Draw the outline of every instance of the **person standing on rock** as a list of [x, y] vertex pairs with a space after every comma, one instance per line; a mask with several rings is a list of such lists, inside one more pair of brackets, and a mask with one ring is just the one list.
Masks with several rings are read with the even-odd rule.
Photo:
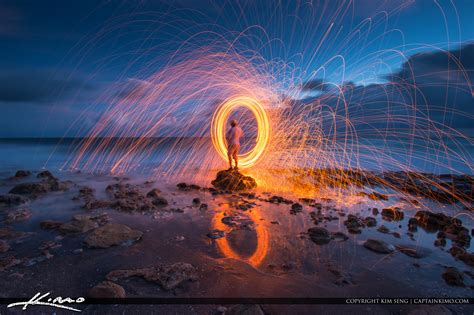
[[231, 128], [227, 131], [226, 136], [228, 150], [229, 170], [232, 170], [232, 158], [235, 162], [235, 168], [237, 171], [238, 167], [238, 155], [240, 147], [240, 139], [243, 135], [243, 130], [239, 127], [237, 121], [233, 120], [230, 122]]

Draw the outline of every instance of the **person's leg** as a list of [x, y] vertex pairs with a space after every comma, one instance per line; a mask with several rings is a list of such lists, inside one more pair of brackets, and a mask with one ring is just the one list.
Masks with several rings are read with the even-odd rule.
[[238, 169], [238, 154], [240, 146], [241, 145], [236, 145], [234, 149], [233, 155], [235, 163], [235, 169]]
[[228, 150], [228, 156], [229, 166], [229, 170], [232, 169], [232, 161], [234, 149], [234, 145], [229, 145]]
[[232, 169], [232, 155], [230, 149], [228, 151], [228, 155], [229, 169]]

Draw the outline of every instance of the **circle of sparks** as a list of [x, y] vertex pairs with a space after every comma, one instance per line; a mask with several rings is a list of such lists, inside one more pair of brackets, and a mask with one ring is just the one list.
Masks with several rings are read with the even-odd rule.
[[258, 129], [255, 146], [247, 152], [238, 155], [240, 168], [248, 168], [256, 164], [261, 156], [262, 156], [269, 141], [270, 135], [270, 125], [268, 116], [262, 104], [252, 97], [242, 96], [236, 96], [228, 99], [221, 104], [218, 109], [214, 112], [211, 124], [211, 136], [214, 147], [220, 156], [227, 161], [227, 146], [225, 134], [225, 128], [231, 112], [238, 108], [247, 108], [253, 113], [257, 122]]

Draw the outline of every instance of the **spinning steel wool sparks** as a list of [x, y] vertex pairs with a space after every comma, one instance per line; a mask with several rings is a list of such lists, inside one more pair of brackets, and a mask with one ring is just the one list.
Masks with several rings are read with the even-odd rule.
[[263, 106], [256, 100], [249, 97], [239, 96], [227, 100], [217, 109], [213, 116], [211, 126], [211, 135], [213, 144], [220, 156], [225, 160], [227, 159], [227, 144], [225, 140], [225, 128], [228, 123], [228, 119], [232, 111], [240, 107], [248, 108], [256, 118], [258, 128], [256, 138], [256, 143], [254, 147], [246, 153], [239, 155], [239, 165], [243, 168], [247, 168], [252, 166], [257, 163], [264, 153], [270, 138], [270, 122]]

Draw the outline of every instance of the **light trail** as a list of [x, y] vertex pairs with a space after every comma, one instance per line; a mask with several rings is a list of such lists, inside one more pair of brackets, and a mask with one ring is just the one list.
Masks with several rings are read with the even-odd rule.
[[252, 112], [256, 120], [257, 126], [256, 143], [252, 149], [242, 154], [239, 154], [239, 167], [243, 168], [247, 168], [255, 165], [265, 152], [270, 138], [271, 131], [269, 119], [265, 110], [258, 100], [245, 96], [236, 96], [224, 101], [217, 109], [214, 113], [211, 124], [211, 136], [213, 144], [218, 154], [227, 162], [227, 145], [225, 137], [226, 128], [231, 112], [239, 108], [247, 108]]

